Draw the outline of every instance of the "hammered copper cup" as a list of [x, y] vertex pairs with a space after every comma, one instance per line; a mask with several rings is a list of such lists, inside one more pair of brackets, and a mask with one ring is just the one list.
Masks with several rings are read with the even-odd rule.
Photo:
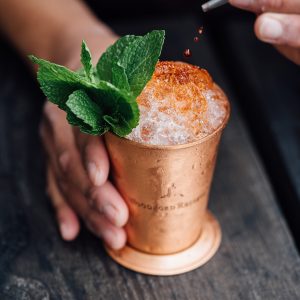
[[124, 138], [120, 138], [111, 133], [105, 134], [105, 141], [111, 160], [113, 181], [125, 200], [129, 208], [130, 215], [126, 230], [128, 238], [126, 246], [122, 250], [116, 251], [106, 248], [112, 258], [125, 267], [143, 273], [155, 275], [172, 275], [187, 272], [200, 266], [209, 260], [215, 253], [220, 245], [221, 233], [217, 220], [207, 211], [207, 205], [210, 189], [221, 133], [227, 122], [229, 114], [229, 105], [227, 115], [218, 129], [207, 137], [191, 143], [171, 146], [156, 146], [137, 143]]

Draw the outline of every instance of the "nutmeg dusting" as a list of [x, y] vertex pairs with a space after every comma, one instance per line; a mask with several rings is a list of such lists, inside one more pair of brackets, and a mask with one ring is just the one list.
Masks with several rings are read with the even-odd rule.
[[204, 69], [183, 62], [163, 61], [157, 63], [155, 71], [151, 79], [137, 99], [141, 114], [139, 126], [135, 128], [128, 138], [137, 141], [152, 144], [180, 144], [190, 142], [208, 134], [213, 131], [216, 127], [224, 118], [227, 109], [226, 105], [227, 101], [225, 97], [216, 86], [208, 72]]

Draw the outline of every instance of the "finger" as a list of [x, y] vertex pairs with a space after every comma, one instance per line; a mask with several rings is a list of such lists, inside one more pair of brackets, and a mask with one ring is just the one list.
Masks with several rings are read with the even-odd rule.
[[293, 62], [299, 65], [300, 65], [300, 49], [294, 48], [289, 46], [281, 45], [277, 45], [274, 47], [276, 47], [278, 51]]
[[68, 202], [72, 207], [80, 216], [85, 223], [88, 228], [97, 236], [103, 239], [110, 247], [114, 249], [118, 249], [122, 248], [125, 244], [126, 240], [126, 236], [125, 232], [123, 228], [119, 228], [113, 225], [104, 215], [99, 213], [95, 208], [91, 208], [86, 200], [79, 190], [74, 187], [66, 185], [68, 186], [64, 186], [64, 191], [67, 196], [68, 194]]
[[94, 189], [92, 195], [91, 193], [91, 198], [93, 202], [95, 207], [97, 208], [99, 212], [104, 214], [107, 219], [113, 224], [118, 227], [122, 227], [127, 223], [129, 214], [127, 205], [126, 204], [114, 186], [108, 181], [100, 187]]
[[39, 130], [40, 137], [42, 141], [45, 152], [49, 160], [49, 166], [51, 166], [52, 170], [55, 173], [53, 174], [58, 174], [59, 172], [59, 167], [57, 163], [57, 160], [53, 159], [52, 158], [54, 152], [54, 148], [52, 135], [51, 130], [49, 123], [44, 120], [46, 119], [43, 119], [40, 125]]
[[64, 112], [62, 112], [54, 105], [51, 103], [45, 106], [45, 114], [48, 121], [49, 121], [52, 133], [50, 138], [49, 134], [43, 140], [52, 163], [56, 165], [57, 170], [57, 175], [73, 185], [78, 187], [82, 193], [87, 194], [91, 186], [91, 183], [87, 175], [83, 166], [80, 154], [76, 146], [72, 128], [66, 121]]
[[258, 13], [265, 12], [274, 12], [287, 13], [291, 13], [295, 14], [300, 13], [300, 1], [296, 0], [229, 0], [229, 1], [232, 5], [237, 7], [243, 9]]
[[74, 128], [76, 142], [81, 154], [85, 168], [87, 171], [90, 179], [92, 183], [96, 186], [100, 186], [106, 182], [108, 176], [109, 170], [109, 161], [105, 146], [101, 137], [88, 135], [82, 133], [76, 128]]
[[56, 211], [57, 220], [59, 225], [60, 232], [63, 239], [69, 241], [75, 239], [79, 232], [80, 228], [80, 224], [76, 214], [66, 202], [63, 197], [57, 185], [54, 174], [52, 168], [48, 166], [47, 171], [48, 193], [51, 199], [53, 206]]
[[107, 245], [113, 249], [117, 250], [122, 248], [125, 246], [126, 240], [126, 234], [124, 229], [123, 228], [119, 228], [113, 225], [104, 217], [99, 217], [99, 214], [94, 213], [90, 215], [88, 219], [87, 226], [93, 233], [103, 239]]
[[266, 42], [279, 45], [287, 45], [292, 47], [299, 48], [300, 46], [300, 15], [289, 15], [270, 13], [265, 13], [258, 17], [255, 24], [255, 32], [258, 38]]

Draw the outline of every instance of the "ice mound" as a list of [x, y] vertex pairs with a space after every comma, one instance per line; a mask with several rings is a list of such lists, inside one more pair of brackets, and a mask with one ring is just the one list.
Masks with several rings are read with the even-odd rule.
[[139, 124], [126, 138], [137, 142], [155, 145], [167, 145], [182, 144], [194, 141], [209, 135], [221, 125], [226, 115], [228, 108], [228, 103], [226, 97], [220, 89], [213, 83], [212, 79], [206, 70], [200, 68], [183, 62], [158, 62], [153, 76], [137, 99], [140, 111], [140, 120]]

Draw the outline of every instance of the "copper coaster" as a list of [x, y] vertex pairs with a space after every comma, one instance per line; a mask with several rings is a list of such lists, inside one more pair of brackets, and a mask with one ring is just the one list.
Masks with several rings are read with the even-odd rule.
[[118, 263], [127, 268], [144, 274], [165, 276], [185, 273], [201, 266], [213, 257], [219, 247], [221, 240], [221, 230], [218, 222], [214, 216], [208, 211], [202, 233], [199, 238], [191, 247], [180, 252], [168, 255], [154, 255], [139, 251], [127, 245], [119, 251], [115, 251], [106, 247], [108, 254]]

